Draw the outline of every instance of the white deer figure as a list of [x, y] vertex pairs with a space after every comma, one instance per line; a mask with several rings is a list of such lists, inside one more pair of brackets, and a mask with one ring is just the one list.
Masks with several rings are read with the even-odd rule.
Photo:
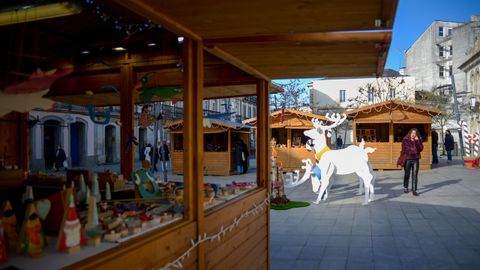
[[[330, 185], [331, 179], [334, 175], [345, 175], [355, 173], [362, 179], [365, 190], [365, 198], [364, 205], [373, 200], [374, 190], [373, 183], [375, 176], [368, 160], [368, 154], [373, 152], [377, 149], [369, 147], [365, 148], [363, 139], [359, 146], [352, 145], [344, 149], [336, 150], [330, 150], [326, 142], [326, 137], [331, 135], [327, 133], [333, 128], [340, 125], [346, 120], [346, 115], [332, 114], [331, 116], [327, 113], [326, 118], [333, 123], [330, 125], [325, 125], [317, 119], [311, 119], [315, 128], [305, 131], [304, 134], [312, 139], [313, 145], [315, 152], [315, 157], [318, 161], [316, 165], [321, 172], [317, 172], [322, 176], [320, 181], [310, 160], [302, 160], [306, 164], [303, 167], [306, 171], [304, 175], [300, 180], [292, 182], [289, 187], [297, 186], [311, 178], [312, 182], [312, 188], [314, 192], [318, 192], [318, 198], [314, 203], [318, 204], [322, 199], [326, 200], [328, 196], [327, 190]], [[359, 194], [361, 191], [362, 185], [360, 185]]]

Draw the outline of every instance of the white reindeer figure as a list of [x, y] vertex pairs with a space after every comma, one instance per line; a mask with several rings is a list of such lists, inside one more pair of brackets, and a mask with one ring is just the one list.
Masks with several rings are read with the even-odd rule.
[[[326, 143], [326, 137], [331, 135], [327, 133], [333, 128], [341, 124], [346, 119], [346, 115], [333, 114], [331, 117], [328, 113], [325, 117], [333, 123], [330, 125], [323, 125], [323, 121], [316, 119], [311, 119], [315, 128], [305, 131], [304, 134], [312, 139], [315, 152], [315, 156], [318, 161], [317, 166], [321, 172], [321, 182], [315, 173], [312, 174], [312, 162], [309, 160], [302, 160], [306, 164], [303, 167], [306, 171], [304, 175], [300, 180], [292, 182], [289, 187], [296, 186], [311, 178], [312, 182], [312, 188], [314, 192], [318, 192], [318, 198], [314, 203], [318, 204], [322, 199], [326, 200], [328, 196], [327, 190], [330, 185], [331, 178], [335, 175], [345, 175], [355, 173], [363, 180], [363, 185], [365, 188], [365, 198], [364, 205], [373, 200], [374, 190], [373, 183], [375, 176], [368, 160], [368, 154], [373, 152], [377, 149], [369, 147], [365, 148], [363, 139], [359, 146], [352, 145], [344, 149], [336, 150], [330, 150]], [[362, 183], [361, 182], [359, 192], [361, 195]]]

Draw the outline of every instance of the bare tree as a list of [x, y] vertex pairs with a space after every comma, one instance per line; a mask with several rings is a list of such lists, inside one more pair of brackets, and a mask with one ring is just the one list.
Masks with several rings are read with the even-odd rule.
[[348, 99], [349, 104], [346, 106], [349, 108], [358, 108], [365, 105], [377, 103], [382, 102], [393, 99], [406, 100], [410, 100], [414, 98], [414, 90], [408, 87], [403, 77], [382, 77], [377, 79], [375, 82], [371, 82], [359, 87], [358, 91], [358, 95], [354, 98]]
[[298, 79], [294, 79], [284, 83], [276, 83], [285, 90], [280, 93], [271, 95], [270, 98], [271, 110], [278, 110], [284, 108], [298, 109], [300, 107], [308, 105], [309, 93], [306, 87], [305, 83]]
[[[430, 91], [417, 91], [416, 103], [427, 105], [433, 107], [442, 111], [443, 113], [432, 117], [432, 123], [439, 127], [440, 127], [442, 145], [444, 145], [444, 131], [447, 123], [451, 121], [455, 121], [455, 115], [453, 109], [452, 110], [451, 96], [440, 91], [435, 87]], [[442, 153], [445, 154], [445, 150], [442, 146]]]

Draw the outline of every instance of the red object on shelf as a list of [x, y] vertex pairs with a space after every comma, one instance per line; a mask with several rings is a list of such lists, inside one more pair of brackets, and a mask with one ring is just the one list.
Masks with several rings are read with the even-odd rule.
[[0, 230], [0, 263], [6, 262], [8, 259], [7, 249], [6, 248], [4, 239], [3, 234]]

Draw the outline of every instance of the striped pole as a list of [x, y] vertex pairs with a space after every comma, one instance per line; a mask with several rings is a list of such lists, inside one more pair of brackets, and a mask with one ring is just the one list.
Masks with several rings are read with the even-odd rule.
[[471, 156], [470, 147], [469, 133], [468, 129], [468, 125], [466, 121], [462, 121], [462, 129], [464, 141], [465, 151], [465, 156]]
[[473, 135], [474, 152], [474, 157], [478, 157], [480, 144], [480, 132], [477, 128], [477, 130], [474, 136]]

